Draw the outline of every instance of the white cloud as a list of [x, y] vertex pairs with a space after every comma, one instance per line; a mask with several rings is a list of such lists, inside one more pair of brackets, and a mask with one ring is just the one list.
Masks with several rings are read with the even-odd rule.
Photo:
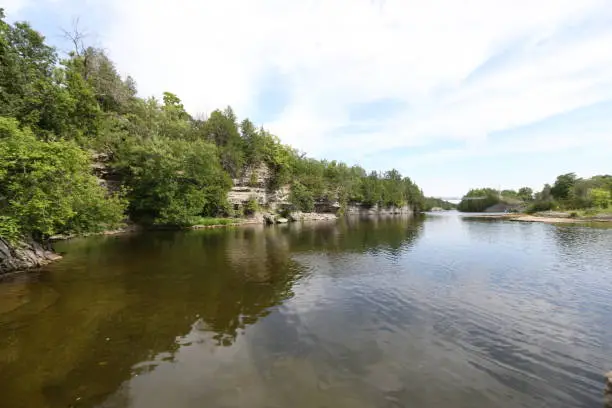
[[13, 15], [16, 15], [22, 10], [29, 5], [30, 5], [31, 1], [29, 0], [4, 0], [3, 4], [0, 7], [5, 9], [5, 13], [10, 17]]
[[[159, 94], [167, 89], [178, 94], [192, 113], [207, 112], [230, 103], [241, 117], [256, 111], [256, 97], [264, 71], [277, 70], [288, 82], [290, 101], [278, 119], [265, 125], [287, 142], [316, 156], [340, 152], [346, 157], [358, 158], [377, 150], [425, 145], [445, 140], [465, 141], [487, 151], [490, 133], [519, 126], [612, 98], [612, 25], [585, 26], [590, 32], [567, 32], [591, 18], [604, 23], [604, 17], [612, 17], [612, 8], [608, 0], [472, 0], [461, 2], [453, 0], [309, 0], [297, 1], [275, 0], [176, 1], [162, 0], [99, 0], [112, 18], [106, 26], [98, 28], [100, 37], [121, 70], [135, 77], [142, 95]], [[334, 129], [348, 125], [351, 104], [389, 97], [406, 103], [404, 108], [377, 122], [373, 131], [343, 136], [334, 134]], [[506, 50], [509, 54], [487, 73], [467, 79], [476, 69]], [[577, 144], [599, 143], [601, 132], [583, 134]], [[610, 121], [602, 131], [612, 131]]]

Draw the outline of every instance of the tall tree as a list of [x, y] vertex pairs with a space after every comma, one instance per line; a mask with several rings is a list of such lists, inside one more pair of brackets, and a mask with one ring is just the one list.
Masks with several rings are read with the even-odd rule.
[[531, 188], [527, 187], [523, 187], [518, 190], [518, 195], [517, 193], [518, 198], [526, 202], [532, 201], [533, 199], [533, 191]]
[[553, 197], [558, 200], [565, 200], [569, 198], [571, 191], [577, 180], [576, 173], [566, 173], [568, 174], [559, 175], [557, 178], [550, 191]]
[[54, 124], [49, 118], [54, 110], [53, 97], [58, 91], [55, 81], [57, 57], [55, 50], [44, 42], [44, 37], [24, 22], [18, 22], [13, 25], [6, 23], [4, 12], [0, 8], [0, 115], [16, 117], [23, 125], [34, 127], [35, 130], [54, 131]]

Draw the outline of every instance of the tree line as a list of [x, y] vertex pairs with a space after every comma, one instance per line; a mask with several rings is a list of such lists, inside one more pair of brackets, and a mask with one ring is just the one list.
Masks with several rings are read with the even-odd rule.
[[594, 213], [612, 208], [612, 175], [597, 175], [590, 178], [580, 178], [574, 173], [566, 173], [558, 176], [553, 184], [545, 184], [542, 190], [534, 193], [532, 189], [528, 187], [521, 188], [517, 191], [513, 190], [504, 190], [500, 191], [490, 188], [471, 189], [463, 198], [457, 207], [462, 212], [481, 212], [492, 206], [501, 203], [515, 206], [529, 213], [553, 210], [587, 210]]
[[452, 210], [457, 208], [457, 205], [448, 201], [441, 199], [433, 197], [426, 197], [424, 201], [423, 209], [426, 211], [430, 211], [435, 208], [446, 210]]
[[[422, 191], [410, 178], [404, 177], [396, 170], [373, 172], [339, 162], [313, 159], [282, 143], [279, 138], [247, 119], [239, 121], [231, 107], [215, 111], [206, 117], [194, 117], [188, 113], [177, 95], [165, 91], [162, 99], [138, 97], [136, 81], [129, 76], [123, 78], [104, 50], [84, 45], [78, 32], [70, 35], [74, 48], [64, 59], [26, 22], [8, 23], [0, 8], [0, 235], [6, 237], [30, 235], [40, 240], [57, 233], [81, 233], [115, 228], [127, 217], [140, 224], [189, 225], [201, 217], [238, 217], [226, 198], [234, 179], [243, 176], [247, 170], [265, 165], [271, 170], [266, 187], [272, 190], [289, 185], [292, 209], [312, 212], [317, 201], [326, 200], [340, 203], [340, 213], [353, 201], [368, 206], [411, 206], [419, 211], [425, 205]], [[91, 170], [100, 160], [118, 188], [106, 188]]]

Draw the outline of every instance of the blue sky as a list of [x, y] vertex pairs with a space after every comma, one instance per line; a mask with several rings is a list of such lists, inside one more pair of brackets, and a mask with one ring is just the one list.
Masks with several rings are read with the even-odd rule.
[[106, 48], [121, 72], [135, 77], [141, 96], [160, 95], [166, 90], [178, 94], [192, 114], [205, 113], [230, 104], [241, 118], [247, 116], [272, 131], [285, 141], [314, 157], [343, 160], [375, 171], [394, 167], [417, 182], [428, 195], [458, 197], [471, 187], [489, 186], [514, 189], [525, 185], [538, 189], [559, 174], [573, 171], [584, 177], [612, 171], [612, 3], [608, 0], [472, 0], [464, 3], [451, 0], [353, 0], [288, 2], [279, 0], [174, 1], [158, 0], [10, 0], [3, 2], [9, 20], [28, 20], [61, 49], [68, 49], [59, 30], [77, 17], [89, 35], [88, 42]]

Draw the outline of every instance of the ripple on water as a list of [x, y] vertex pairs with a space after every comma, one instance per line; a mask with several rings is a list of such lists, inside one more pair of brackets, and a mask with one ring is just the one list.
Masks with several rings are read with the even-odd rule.
[[220, 406], [225, 407], [438, 407], [469, 408], [568, 407], [587, 408], [601, 406], [603, 381], [601, 375], [612, 368], [612, 284], [612, 230], [515, 223], [467, 221], [453, 215], [440, 215], [421, 221], [378, 219], [294, 226], [152, 234], [62, 243], [68, 255], [39, 280], [31, 280], [18, 287], [1, 286], [0, 300], [0, 384], [4, 385], [1, 405], [56, 408], [74, 405], [77, 397], [81, 406], [139, 408]]

